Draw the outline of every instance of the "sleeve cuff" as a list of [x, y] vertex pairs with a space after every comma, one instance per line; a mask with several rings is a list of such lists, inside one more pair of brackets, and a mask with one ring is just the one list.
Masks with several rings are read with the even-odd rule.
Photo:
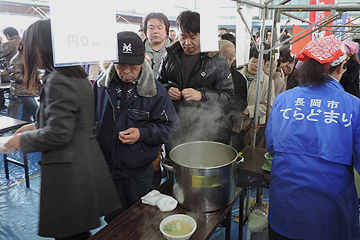
[[144, 128], [138, 128], [140, 133], [140, 139], [139, 137], [138, 141], [143, 141], [147, 139], [149, 139], [150, 135], [150, 131], [148, 129]]

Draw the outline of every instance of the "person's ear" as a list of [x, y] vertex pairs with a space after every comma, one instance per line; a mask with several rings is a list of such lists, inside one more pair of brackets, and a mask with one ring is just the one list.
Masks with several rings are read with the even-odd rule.
[[340, 64], [340, 66], [336, 69], [338, 70], [336, 70], [338, 74], [342, 74], [342, 72], [345, 68], [346, 71], [346, 64], [345, 66], [346, 62], [345, 60], [344, 62]]

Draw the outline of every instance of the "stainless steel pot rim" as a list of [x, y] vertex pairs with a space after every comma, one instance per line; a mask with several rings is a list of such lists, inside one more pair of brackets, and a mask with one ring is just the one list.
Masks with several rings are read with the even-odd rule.
[[213, 169], [219, 169], [219, 168], [227, 166], [235, 161], [238, 158], [235, 158], [235, 159], [230, 162], [229, 162], [226, 164], [216, 166], [212, 167], [202, 167], [190, 166], [182, 164], [181, 164], [174, 162], [175, 163], [179, 165], [180, 166], [189, 168], [194, 169], [208, 170]]
[[[238, 154], [236, 150], [231, 146], [223, 143], [211, 141], [192, 141], [194, 142], [189, 142], [177, 145], [170, 151], [170, 157], [171, 161], [175, 163], [180, 166], [185, 167], [196, 169], [216, 169], [227, 166], [230, 164], [231, 164], [237, 160], [238, 158]], [[220, 165], [206, 167], [198, 166], [192, 166], [176, 162], [171, 155], [172, 155], [173, 150], [180, 148], [186, 145], [203, 144], [206, 143], [218, 145], [221, 145], [225, 147], [233, 150], [235, 154], [235, 158], [232, 160], [224, 164]]]

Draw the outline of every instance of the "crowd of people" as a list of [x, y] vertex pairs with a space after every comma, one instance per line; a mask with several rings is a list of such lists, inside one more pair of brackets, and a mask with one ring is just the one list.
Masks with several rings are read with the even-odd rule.
[[[333, 36], [316, 39], [307, 44], [299, 56], [292, 56], [289, 44], [282, 45], [272, 67], [270, 54], [264, 54], [259, 63], [259, 37], [250, 49], [248, 63], [240, 68], [235, 67], [236, 36], [225, 28], [219, 28], [219, 50], [212, 52], [202, 52], [200, 44], [200, 14], [189, 10], [180, 13], [176, 20], [176, 32], [170, 29], [170, 23], [165, 14], [152, 12], [145, 17], [143, 26], [138, 33], [127, 31], [117, 33], [118, 59], [104, 67], [92, 87], [84, 69], [79, 66], [55, 67], [53, 63], [50, 20], [41, 20], [33, 24], [26, 30], [22, 39], [16, 34], [4, 32], [12, 44], [12, 56], [8, 57], [11, 80], [11, 95], [23, 103], [23, 119], [30, 122], [33, 115], [36, 121], [19, 129], [5, 146], [20, 149], [25, 152], [42, 151], [42, 163], [39, 235], [59, 239], [88, 239], [90, 230], [99, 226], [99, 217], [104, 216], [109, 223], [145, 195], [160, 184], [161, 174], [160, 159], [169, 156], [171, 149], [180, 144], [192, 141], [215, 141], [230, 145], [239, 151], [251, 142], [255, 129], [257, 146], [265, 147], [265, 139], [270, 154], [274, 157], [271, 174], [269, 225], [270, 239], [360, 239], [360, 234], [357, 196], [354, 183], [354, 167], [360, 171], [360, 112], [358, 44], [342, 43]], [[271, 31], [266, 31], [265, 50], [271, 47]], [[34, 96], [40, 95], [37, 116], [34, 112]], [[286, 41], [289, 37], [285, 28], [279, 41]], [[41, 68], [46, 71], [39, 80], [38, 72]], [[258, 107], [255, 107], [258, 84], [259, 88]], [[331, 45], [330, 53], [324, 49]], [[268, 123], [266, 114], [271, 111]], [[269, 81], [273, 86], [269, 92]], [[268, 80], [272, 71], [272, 81]]]

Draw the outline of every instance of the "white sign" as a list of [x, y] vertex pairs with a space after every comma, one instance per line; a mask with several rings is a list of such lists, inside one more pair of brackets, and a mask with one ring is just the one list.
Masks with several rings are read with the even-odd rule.
[[200, 40], [201, 52], [219, 51], [218, 38], [219, 15], [219, 11], [220, 1], [216, 0], [201, 0], [197, 2], [200, 6]]
[[59, 66], [75, 65], [80, 64], [93, 63], [105, 60], [117, 60], [117, 43], [116, 20], [116, 11], [114, 7], [114, 0], [103, 0], [98, 4], [92, 1], [82, 0], [51, 0], [49, 4], [53, 43], [54, 65]]
[[[236, 21], [237, 21], [236, 28], [236, 66], [238, 66], [246, 64], [249, 62], [249, 57], [250, 47], [251, 37], [249, 33], [246, 28], [245, 24], [241, 18], [239, 14], [237, 14]], [[252, 30], [252, 9], [244, 4], [241, 4], [241, 11], [250, 30], [251, 28]]]

